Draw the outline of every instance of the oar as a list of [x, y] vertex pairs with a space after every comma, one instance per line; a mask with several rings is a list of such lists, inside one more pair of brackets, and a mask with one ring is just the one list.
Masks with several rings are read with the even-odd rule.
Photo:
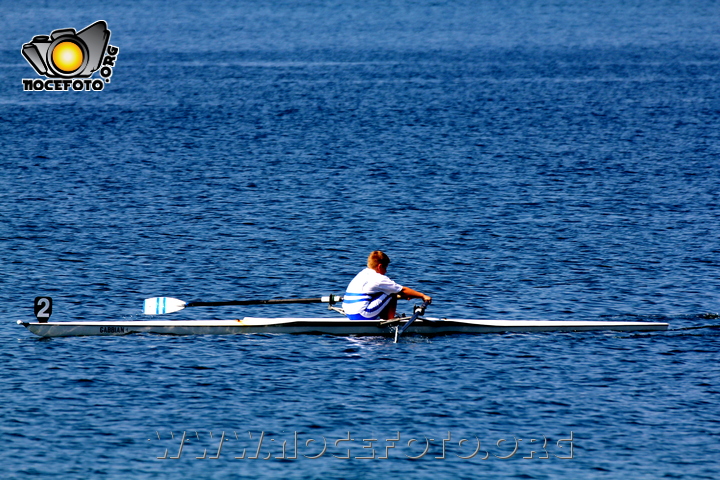
[[422, 305], [414, 307], [414, 313], [412, 317], [404, 324], [402, 328], [396, 329], [395, 342], [397, 344], [398, 337], [404, 333], [408, 328], [420, 315], [424, 314], [425, 310], [430, 303], [431, 302], [425, 301]]
[[292, 304], [327, 303], [334, 304], [343, 300], [343, 296], [333, 295], [324, 297], [314, 298], [282, 299], [239, 300], [231, 301], [222, 301], [208, 302], [198, 301], [186, 302], [179, 299], [168, 297], [157, 297], [149, 298], [144, 300], [144, 314], [149, 315], [156, 315], [172, 313], [183, 309], [187, 307], [206, 306], [231, 306], [250, 305], [273, 304]]

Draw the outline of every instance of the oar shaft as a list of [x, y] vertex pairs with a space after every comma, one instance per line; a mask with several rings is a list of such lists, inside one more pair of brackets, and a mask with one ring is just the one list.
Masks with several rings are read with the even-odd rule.
[[327, 303], [332, 304], [344, 301], [343, 297], [338, 295], [330, 295], [325, 297], [315, 298], [281, 299], [241, 300], [227, 301], [215, 301], [211, 302], [197, 301], [187, 303], [179, 299], [168, 297], [153, 297], [144, 300], [144, 313], [147, 315], [160, 315], [179, 311], [187, 307], [200, 306], [229, 306], [250, 305], [273, 304], [314, 303]]
[[250, 305], [273, 304], [311, 303], [322, 303], [320, 298], [309, 298], [305, 299], [275, 299], [253, 300], [229, 301], [217, 301], [213, 302], [193, 301], [186, 304], [186, 307], [203, 306], [231, 306]]
[[424, 314], [425, 310], [430, 303], [426, 301], [420, 306], [415, 308], [413, 316], [406, 322], [402, 328], [396, 329], [395, 344], [398, 340], [398, 337], [404, 333], [410, 326], [420, 315]]
[[328, 297], [308, 298], [288, 299], [264, 299], [250, 300], [220, 301], [210, 302], [196, 301], [190, 302], [185, 305], [186, 307], [203, 306], [231, 306], [252, 305], [275, 304], [299, 304], [322, 303], [334, 303], [342, 301], [342, 296], [331, 295]]

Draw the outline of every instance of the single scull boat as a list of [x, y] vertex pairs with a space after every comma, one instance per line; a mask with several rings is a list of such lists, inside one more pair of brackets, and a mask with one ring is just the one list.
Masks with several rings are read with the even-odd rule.
[[[337, 318], [264, 318], [246, 317], [238, 320], [190, 320], [168, 321], [164, 320], [136, 321], [58, 322], [18, 322], [36, 335], [44, 337], [105, 335], [124, 335], [134, 333], [144, 333], [186, 335], [207, 335], [275, 333], [294, 334], [320, 334], [354, 336], [394, 336], [398, 324], [402, 327], [408, 319], [401, 319], [397, 322], [371, 321], [360, 321]], [[404, 333], [431, 336], [435, 335], [516, 332], [575, 332], [608, 330], [615, 331], [648, 331], [667, 330], [668, 323], [644, 322], [577, 321], [538, 321], [439, 319], [419, 318]]]
[[[428, 336], [455, 334], [473, 334], [515, 332], [558, 332], [613, 331], [656, 331], [667, 330], [669, 324], [657, 322], [573, 321], [544, 321], [451, 319], [426, 317], [415, 314], [411, 317], [402, 317], [390, 321], [380, 320], [362, 321], [339, 318], [268, 318], [248, 317], [232, 320], [174, 320], [49, 322], [51, 299], [39, 296], [36, 300], [36, 312], [39, 322], [16, 322], [35, 334], [43, 337], [124, 335], [136, 333], [187, 335], [270, 334], [320, 334], [350, 336], [396, 336], [397, 332]], [[275, 303], [329, 303], [331, 310], [342, 311], [332, 305], [343, 299], [337, 295], [318, 299], [272, 300], [253, 300], [226, 302], [185, 302], [175, 299], [162, 297], [145, 300], [145, 313], [154, 315], [173, 312], [191, 306], [245, 305]]]

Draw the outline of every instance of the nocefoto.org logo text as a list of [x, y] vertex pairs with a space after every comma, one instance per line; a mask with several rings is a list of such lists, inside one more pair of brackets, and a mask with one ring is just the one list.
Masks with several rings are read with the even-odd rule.
[[[109, 45], [110, 32], [105, 21], [100, 20], [78, 32], [73, 28], [56, 29], [48, 35], [36, 35], [30, 42], [23, 45], [21, 52], [24, 57], [37, 73], [46, 78], [22, 78], [23, 91], [101, 91], [111, 78], [119, 50], [116, 46]], [[99, 71], [100, 78], [91, 78], [94, 73]]]

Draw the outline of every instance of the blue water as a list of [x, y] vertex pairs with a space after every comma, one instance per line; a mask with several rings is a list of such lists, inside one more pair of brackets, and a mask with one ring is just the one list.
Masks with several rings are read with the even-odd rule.
[[[720, 248], [717, 237], [720, 224], [720, 11], [716, 2], [378, 2], [177, 2], [0, 2], [0, 75], [0, 431], [3, 478], [337, 478], [712, 479], [720, 468]], [[33, 297], [53, 296], [53, 320], [141, 319], [142, 299], [159, 295], [191, 300], [303, 297], [342, 293], [371, 250], [381, 248], [391, 256], [390, 277], [435, 298], [428, 314], [447, 317], [560, 320], [646, 320], [670, 322], [669, 332], [486, 335], [391, 339], [272, 335], [216, 337], [135, 336], [39, 339], [15, 323], [33, 318]], [[80, 28], [105, 19], [120, 50], [111, 80], [102, 92], [23, 92], [21, 79], [38, 77], [20, 54], [21, 44], [59, 28]], [[173, 319], [333, 315], [321, 306], [186, 309]]]

